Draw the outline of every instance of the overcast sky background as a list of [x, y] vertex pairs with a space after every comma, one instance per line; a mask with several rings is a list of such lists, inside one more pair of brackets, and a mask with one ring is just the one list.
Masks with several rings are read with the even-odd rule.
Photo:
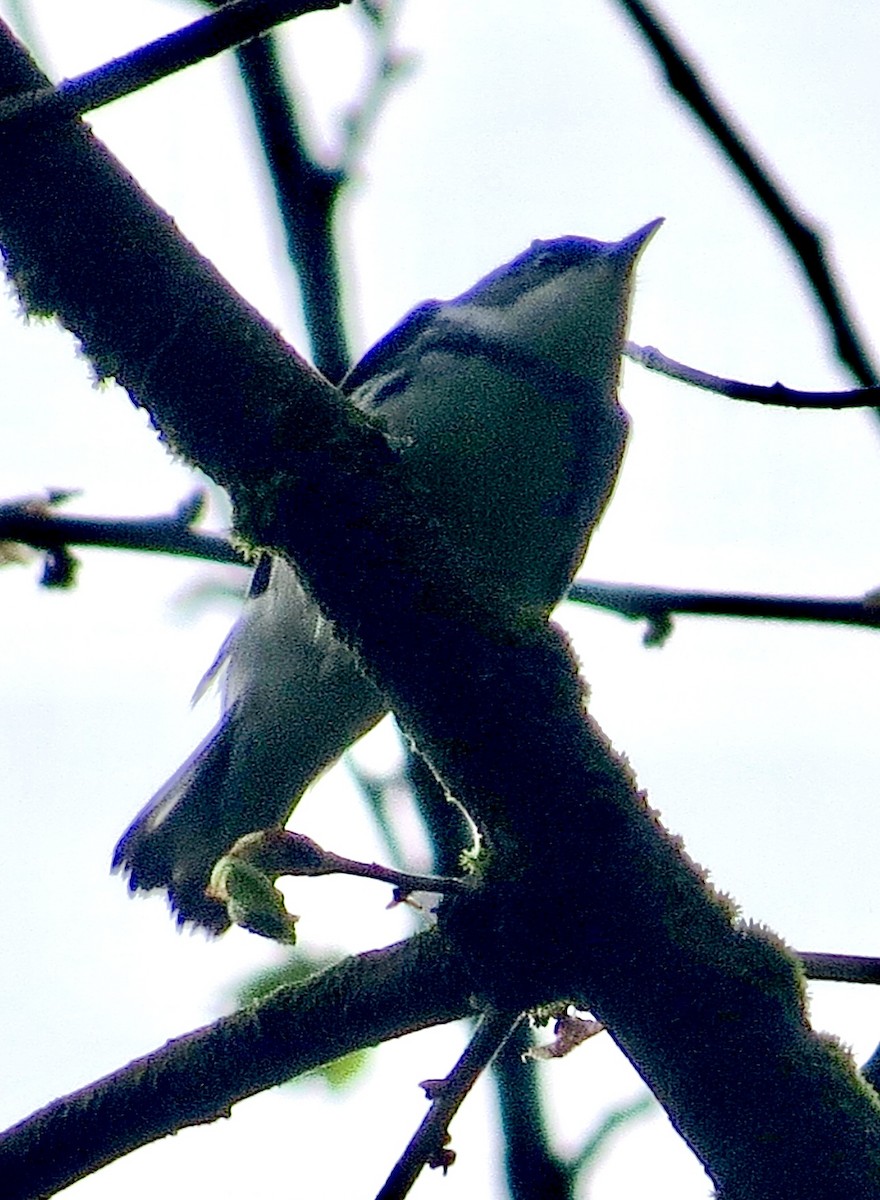
[[[659, 214], [668, 219], [641, 262], [631, 336], [714, 373], [808, 388], [851, 386], [789, 253], [719, 155], [667, 91], [650, 55], [611, 1], [407, 0], [397, 38], [416, 66], [391, 99], [345, 201], [344, 250], [347, 308], [358, 353], [425, 297], [454, 295], [536, 238], [575, 233], [615, 240]], [[264, 941], [236, 931], [215, 943], [176, 932], [159, 897], [134, 902], [107, 869], [114, 842], [131, 817], [214, 721], [213, 699], [190, 711], [188, 699], [235, 615], [230, 603], [191, 609], [192, 590], [205, 580], [235, 582], [241, 573], [155, 557], [87, 550], [74, 592], [39, 589], [39, 565], [0, 573], [5, 655], [0, 676], [0, 772], [7, 836], [2, 898], [3, 1125], [225, 1011], [233, 983], [280, 956]], [[663, 649], [644, 649], [639, 625], [568, 605], [558, 617], [574, 635], [599, 721], [629, 758], [667, 824], [749, 917], [768, 923], [798, 949], [880, 953], [877, 635], [871, 631], [681, 618]], [[685, 389], [628, 365], [622, 395], [635, 429], [621, 483], [582, 573], [591, 578], [799, 594], [856, 595], [880, 584], [880, 430], [872, 415], [764, 411]], [[876, 138], [880, 12], [870, 5], [744, 0], [723, 4], [668, 0], [661, 9], [804, 211], [818, 223], [866, 335], [880, 326], [880, 155]], [[425, 1110], [418, 1080], [447, 1073], [464, 1040], [461, 1028], [423, 1033], [377, 1052], [362, 1083], [333, 1106], [317, 1080], [238, 1105], [232, 1119], [148, 1147], [69, 1190], [76, 1200], [155, 1195], [374, 1194]], [[240, 291], [302, 348], [296, 294], [230, 55], [188, 71], [93, 116], [94, 129]], [[1, 306], [0, 498], [56, 487], [82, 488], [70, 511], [109, 516], [168, 513], [194, 486], [118, 389], [95, 389], [70, 337], [51, 325], [24, 325], [10, 296]], [[199, 15], [195, 6], [158, 0], [32, 0], [38, 56], [54, 79], [85, 71]], [[302, 18], [283, 32], [291, 69], [307, 95], [316, 139], [332, 153], [343, 111], [357, 95], [365, 64], [362, 29], [351, 11]], [[398, 939], [410, 928], [378, 884], [327, 880], [288, 889], [305, 948], [361, 950]], [[592, 1200], [644, 1195], [696, 1200], [710, 1193], [704, 1174], [659, 1112], [617, 1143], [595, 1177]], [[605, 1105], [638, 1096], [642, 1084], [605, 1038], [543, 1071], [561, 1147], [576, 1147]], [[415, 1196], [502, 1196], [486, 1087], [480, 1088], [452, 1128], [459, 1159], [450, 1177], [423, 1176]], [[297, 826], [335, 850], [365, 859], [384, 853], [343, 767], [326, 778], [299, 807]], [[880, 1006], [875, 989], [825, 984], [812, 988], [814, 1019], [867, 1057], [880, 1039]], [[387, 766], [395, 745], [386, 728], [358, 753], [374, 770]]]

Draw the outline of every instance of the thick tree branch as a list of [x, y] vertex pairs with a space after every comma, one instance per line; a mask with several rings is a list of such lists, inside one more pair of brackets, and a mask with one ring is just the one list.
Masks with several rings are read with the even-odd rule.
[[[401, 482], [398, 460], [379, 432], [303, 364], [145, 199], [105, 149], [74, 123], [31, 134], [8, 128], [0, 134], [0, 234], [14, 279], [30, 309], [56, 313], [79, 337], [102, 373], [115, 375], [174, 445], [230, 489], [241, 529], [252, 541], [290, 554], [341, 633], [357, 647], [404, 727], [483, 830], [488, 851], [481, 893], [444, 902], [440, 927], [482, 1007], [514, 1010], [566, 996], [595, 1011], [650, 1085], [727, 1200], [854, 1196], [880, 1198], [880, 1116], [877, 1101], [840, 1048], [814, 1035], [807, 1023], [797, 962], [765, 932], [741, 926], [647, 806], [631, 772], [585, 712], [576, 666], [560, 632], [551, 626], [506, 627], [471, 598], [439, 529]], [[33, 90], [43, 79], [11, 38], [0, 41], [0, 91]]]
[[0, 1136], [0, 1175], [4, 1200], [28, 1200], [53, 1194], [125, 1153], [183, 1128], [228, 1116], [232, 1104], [354, 1051], [471, 1014], [466, 978], [440, 936], [433, 931], [392, 947], [352, 957], [298, 985], [284, 986], [261, 1001], [173, 1041], [149, 1055], [38, 1112]]

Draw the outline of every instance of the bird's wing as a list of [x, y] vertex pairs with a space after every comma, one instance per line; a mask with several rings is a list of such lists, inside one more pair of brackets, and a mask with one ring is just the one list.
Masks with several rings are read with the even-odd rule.
[[443, 306], [441, 301], [430, 300], [413, 309], [406, 317], [367, 352], [345, 377], [339, 387], [347, 396], [372, 378], [386, 370], [397, 359], [404, 357], [406, 352], [433, 321], [437, 313]]

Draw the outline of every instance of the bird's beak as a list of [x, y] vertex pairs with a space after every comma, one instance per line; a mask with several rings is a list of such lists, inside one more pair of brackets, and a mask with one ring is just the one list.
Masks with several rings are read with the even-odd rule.
[[660, 217], [648, 223], [616, 244], [614, 248], [614, 256], [624, 258], [631, 266], [639, 256], [656, 231], [664, 223], [664, 218]]

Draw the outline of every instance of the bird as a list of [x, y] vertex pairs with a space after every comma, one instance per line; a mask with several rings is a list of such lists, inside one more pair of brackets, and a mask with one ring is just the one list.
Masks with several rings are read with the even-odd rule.
[[[457, 565], [474, 597], [505, 620], [546, 619], [567, 590], [614, 487], [630, 426], [616, 395], [637, 259], [663, 220], [655, 219], [616, 243], [572, 235], [533, 242], [527, 250], [449, 301], [429, 300], [414, 309], [352, 368], [339, 388], [359, 410], [377, 417], [412, 486], [442, 528], [457, 557]], [[177, 920], [220, 934], [229, 924], [224, 906], [206, 892], [214, 863], [245, 833], [284, 826], [309, 784], [388, 712], [388, 704], [285, 558], [264, 551], [256, 565], [243, 611], [196, 693], [222, 676], [222, 715], [213, 730], [136, 816], [114, 849], [113, 869], [126, 875], [130, 891], [164, 889]]]

